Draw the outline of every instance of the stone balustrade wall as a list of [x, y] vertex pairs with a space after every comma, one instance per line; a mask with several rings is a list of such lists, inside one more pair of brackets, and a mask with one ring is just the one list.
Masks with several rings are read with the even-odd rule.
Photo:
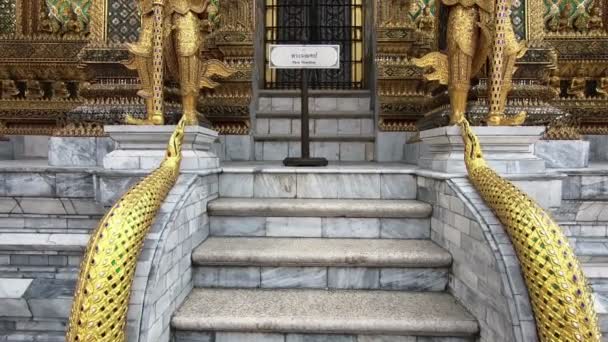
[[536, 329], [526, 289], [518, 262], [511, 243], [502, 226], [491, 212], [466, 178], [455, 177], [448, 179], [433, 175], [429, 176], [419, 175], [418, 180], [419, 199], [433, 205], [433, 217], [431, 223], [431, 239], [450, 252], [453, 257], [449, 286], [449, 290], [476, 318], [481, 326], [481, 342], [518, 342], [536, 341]]

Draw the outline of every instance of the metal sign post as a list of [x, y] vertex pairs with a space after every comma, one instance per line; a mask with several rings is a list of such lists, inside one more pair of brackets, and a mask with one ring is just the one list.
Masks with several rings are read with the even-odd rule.
[[301, 69], [301, 158], [286, 158], [283, 162], [285, 166], [306, 167], [320, 167], [328, 165], [328, 160], [324, 158], [311, 158], [310, 153], [309, 110], [309, 100], [308, 69], [339, 69], [340, 45], [270, 45], [269, 49], [270, 63], [270, 68], [277, 69]]

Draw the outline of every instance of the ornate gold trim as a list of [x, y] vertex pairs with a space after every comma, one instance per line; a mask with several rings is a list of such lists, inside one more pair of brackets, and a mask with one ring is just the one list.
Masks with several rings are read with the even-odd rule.
[[529, 41], [539, 41], [543, 39], [545, 32], [544, 28], [543, 15], [544, 15], [543, 4], [541, 0], [526, 0], [526, 39]]
[[90, 9], [90, 16], [91, 20], [90, 31], [90, 37], [92, 42], [106, 42], [107, 38], [107, 16], [108, 0], [93, 0], [92, 5]]
[[23, 1], [25, 0], [15, 0], [16, 9], [15, 10], [15, 17], [16, 21], [15, 32], [17, 34], [21, 34], [23, 29]]

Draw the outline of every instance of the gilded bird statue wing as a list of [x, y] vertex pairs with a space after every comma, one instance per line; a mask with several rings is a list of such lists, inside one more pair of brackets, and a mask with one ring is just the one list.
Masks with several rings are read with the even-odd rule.
[[413, 64], [425, 70], [425, 78], [431, 81], [435, 80], [444, 85], [448, 84], [449, 73], [448, 68], [448, 56], [440, 52], [431, 52], [420, 58], [416, 58], [412, 59]]
[[200, 86], [202, 88], [216, 88], [220, 84], [212, 80], [213, 77], [217, 77], [226, 78], [231, 76], [237, 72], [237, 70], [231, 67], [226, 63], [216, 59], [210, 59], [204, 61], [201, 65], [201, 74], [202, 76]]

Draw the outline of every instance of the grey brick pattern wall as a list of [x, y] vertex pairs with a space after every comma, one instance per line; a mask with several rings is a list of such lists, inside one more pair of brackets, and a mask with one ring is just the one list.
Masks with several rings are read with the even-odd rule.
[[[81, 261], [90, 233], [97, 225], [109, 205], [141, 177], [142, 173], [108, 173], [97, 170], [72, 170], [59, 168], [39, 170], [21, 168], [0, 174], [0, 295], [0, 339], [27, 341], [62, 341], [66, 326]], [[137, 268], [128, 317], [128, 341], [168, 341], [170, 315], [192, 289], [191, 251], [208, 237], [209, 225], [206, 210], [208, 201], [217, 198], [219, 190], [217, 173], [203, 174], [185, 174], [180, 177], [162, 207], [161, 212], [146, 240]]]
[[90, 233], [105, 212], [105, 208], [94, 200], [94, 177], [92, 173], [84, 170], [51, 169], [38, 171], [24, 167], [0, 173], [0, 318], [0, 341], [5, 333], [11, 334], [8, 340], [31, 341], [58, 341], [63, 338], [81, 260]]
[[209, 236], [209, 220], [207, 214], [207, 203], [218, 197], [218, 176], [213, 174], [200, 177], [196, 175], [182, 175], [170, 193], [162, 208], [159, 216], [146, 240], [145, 248], [139, 262], [130, 304], [128, 330], [129, 341], [155, 342], [170, 341], [170, 320], [173, 313], [185, 299], [193, 287], [191, 252]]
[[455, 178], [444, 180], [418, 176], [419, 199], [433, 204], [433, 216], [431, 224], [431, 236], [432, 240], [449, 251], [453, 257], [453, 264], [450, 277], [449, 289], [478, 320], [481, 328], [480, 342], [537, 341], [536, 329], [526, 288], [524, 284], [519, 265], [510, 241], [502, 226], [491, 212], [466, 178]]

